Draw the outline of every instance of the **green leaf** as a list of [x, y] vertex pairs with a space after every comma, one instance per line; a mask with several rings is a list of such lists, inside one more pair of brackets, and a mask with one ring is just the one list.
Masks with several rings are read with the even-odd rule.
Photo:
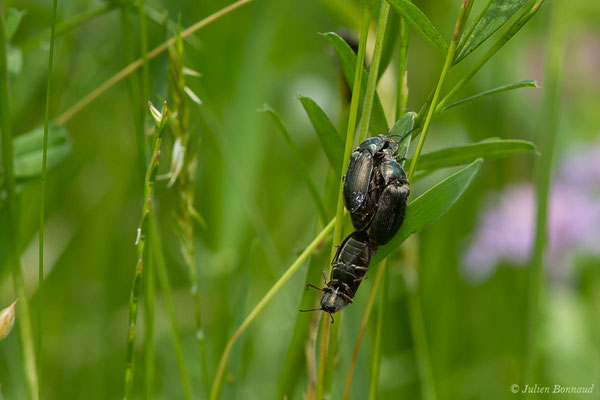
[[325, 113], [315, 101], [308, 97], [298, 95], [298, 98], [301, 103], [311, 122], [331, 166], [338, 176], [341, 176], [343, 157], [344, 145], [338, 133], [333, 124]]
[[396, 12], [401, 15], [410, 26], [414, 29], [425, 39], [441, 50], [445, 55], [447, 51], [447, 46], [439, 33], [422, 11], [408, 0], [387, 0], [390, 5], [394, 10]]
[[526, 81], [517, 82], [491, 89], [463, 99], [444, 107], [441, 111], [445, 111], [451, 108], [464, 103], [486, 96], [502, 92], [524, 87], [531, 87], [540, 88], [540, 87], [535, 80], [524, 80]]
[[[43, 141], [44, 127], [40, 126], [31, 131], [17, 137], [13, 139], [14, 151], [14, 168], [15, 178], [21, 181], [36, 178], [40, 176], [42, 171]], [[59, 164], [70, 152], [70, 144], [65, 129], [53, 123], [49, 125], [48, 137], [47, 160], [47, 168], [50, 169]]]
[[509, 20], [528, 0], [490, 0], [478, 17], [469, 28], [465, 31], [459, 43], [459, 49], [456, 54], [454, 64], [459, 62], [478, 47]]
[[423, 154], [419, 157], [418, 170], [433, 170], [467, 164], [479, 158], [486, 160], [490, 160], [523, 153], [532, 153], [536, 151], [534, 143], [522, 140], [511, 140], [493, 139], [476, 143], [443, 149]]
[[20, 11], [14, 8], [9, 8], [6, 14], [5, 27], [6, 41], [9, 42], [16, 31], [20, 23], [22, 18], [25, 14], [25, 10]]
[[460, 197], [471, 182], [478, 170], [483, 160], [479, 159], [450, 176], [433, 187], [408, 205], [405, 219], [399, 231], [391, 242], [379, 248], [371, 264], [376, 265], [395, 250], [398, 246], [412, 234], [420, 231], [432, 223], [449, 209]]
[[[406, 137], [399, 145], [398, 158], [405, 158], [407, 155], [410, 146], [411, 136], [407, 134], [412, 131], [415, 122], [416, 114], [415, 112], [407, 112], [397, 121], [390, 131], [389, 135], [398, 135], [400, 139], [406, 135]], [[404, 167], [406, 160], [400, 163]]]
[[[276, 111], [266, 104], [259, 111], [269, 114], [277, 125], [282, 136], [288, 146], [290, 152], [295, 166], [299, 174], [303, 180], [316, 207], [324, 224], [327, 220], [327, 216], [324, 205], [316, 187], [310, 176], [307, 168], [301, 157], [299, 152], [290, 135]], [[342, 162], [340, 159], [340, 169]]]
[[[332, 45], [340, 61], [344, 76], [349, 87], [353, 86], [356, 64], [356, 55], [349, 45], [338, 35], [332, 32], [321, 34], [329, 40]], [[370, 124], [370, 130], [378, 134], [387, 132], [388, 127], [387, 122], [383, 108], [379, 97], [376, 92], [373, 103]], [[362, 109], [367, 86], [367, 79], [361, 80], [361, 90], [359, 102], [358, 119], [362, 113]], [[366, 69], [363, 76], [367, 76]]]
[[400, 22], [400, 18], [397, 13], [390, 13], [387, 25], [382, 48], [382, 52], [380, 62], [378, 74], [377, 81], [379, 81], [389, 65], [392, 59], [394, 51], [396, 50], [396, 44], [398, 40], [399, 36]]

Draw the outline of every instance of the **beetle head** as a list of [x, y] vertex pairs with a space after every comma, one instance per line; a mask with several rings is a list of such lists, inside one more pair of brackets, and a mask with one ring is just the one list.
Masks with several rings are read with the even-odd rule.
[[320, 302], [322, 310], [331, 314], [340, 311], [345, 308], [348, 304], [348, 302], [340, 292], [339, 293], [337, 288], [325, 292], [322, 297]]

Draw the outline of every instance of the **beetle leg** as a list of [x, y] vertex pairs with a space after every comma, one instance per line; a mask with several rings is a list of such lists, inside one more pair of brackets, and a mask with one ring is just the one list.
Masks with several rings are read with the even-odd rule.
[[354, 291], [351, 289], [347, 283], [343, 282], [342, 285], [348, 292], [348, 293], [352, 295], [352, 298], [355, 294]]
[[349, 303], [353, 303], [353, 302], [351, 297], [344, 293], [340, 293], [343, 298]]
[[329, 284], [327, 278], [326, 272], [327, 271], [323, 270], [323, 275], [325, 284], [327, 285]]

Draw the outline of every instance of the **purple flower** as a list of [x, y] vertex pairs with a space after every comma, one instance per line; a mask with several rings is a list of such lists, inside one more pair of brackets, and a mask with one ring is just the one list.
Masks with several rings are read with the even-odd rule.
[[[550, 193], [547, 227], [548, 242], [544, 261], [553, 275], [564, 275], [574, 263], [578, 254], [585, 253], [600, 256], [600, 142], [599, 145], [579, 150], [571, 156], [567, 156], [559, 168]], [[501, 262], [516, 266], [522, 266], [528, 263], [531, 257], [534, 242], [536, 211], [534, 189], [531, 184], [518, 184], [510, 186], [500, 195], [493, 202], [480, 217], [473, 240], [463, 257], [463, 265], [466, 276], [472, 280], [482, 280], [491, 275], [496, 267]]]

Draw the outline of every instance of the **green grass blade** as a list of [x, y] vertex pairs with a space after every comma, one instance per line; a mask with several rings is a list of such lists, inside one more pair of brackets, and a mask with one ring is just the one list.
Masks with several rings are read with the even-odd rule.
[[[14, 153], [14, 169], [15, 179], [21, 181], [38, 178], [42, 173], [42, 168], [44, 141], [44, 127], [40, 126], [28, 132], [13, 139]], [[50, 123], [48, 127], [47, 146], [47, 160], [46, 164], [49, 169], [59, 164], [71, 152], [71, 146], [65, 129], [54, 124]]]
[[460, 197], [469, 185], [480, 167], [483, 160], [479, 159], [450, 176], [433, 187], [408, 205], [404, 222], [399, 231], [392, 241], [385, 245], [380, 247], [376, 255], [371, 262], [375, 264], [378, 263], [393, 252], [399, 245], [411, 235], [425, 228], [446, 212]]
[[399, 37], [400, 25], [400, 16], [396, 13], [390, 13], [387, 24], [383, 42], [381, 58], [378, 73], [377, 81], [379, 81], [391, 62]]
[[[319, 213], [322, 223], [327, 222], [327, 216], [323, 202], [303, 160], [291, 136], [282, 121], [279, 115], [268, 105], [264, 105], [260, 111], [267, 113], [271, 116], [278, 127], [281, 134], [288, 147], [293, 160], [293, 163], [305, 184], [314, 203]], [[338, 140], [337, 132], [334, 132]], [[341, 166], [341, 158], [339, 164]]]
[[494, 139], [466, 145], [442, 149], [423, 154], [419, 160], [419, 170], [425, 170], [429, 171], [449, 167], [462, 165], [470, 163], [479, 158], [486, 160], [490, 160], [523, 153], [532, 153], [536, 151], [534, 143], [522, 140], [510, 140]]
[[[350, 88], [353, 86], [356, 67], [356, 55], [349, 45], [338, 35], [333, 32], [329, 32], [322, 35], [331, 43], [340, 61], [344, 76]], [[388, 127], [384, 111], [379, 96], [375, 93], [370, 123], [372, 131], [384, 133]], [[361, 115], [367, 87], [367, 81], [362, 78], [361, 85], [358, 113], [358, 119]], [[366, 70], [363, 69], [363, 75], [367, 75]]]
[[443, 52], [445, 54], [447, 51], [447, 46], [443, 39], [437, 30], [421, 10], [416, 6], [407, 0], [387, 0], [396, 13], [400, 14], [409, 25], [418, 32], [421, 36]]
[[18, 320], [25, 379], [29, 397], [34, 400], [38, 400], [38, 388], [33, 333], [29, 305], [22, 272], [20, 258], [19, 220], [18, 203], [16, 195], [16, 186], [14, 177], [13, 154], [13, 141], [9, 74], [7, 68], [7, 44], [4, 17], [3, 4], [0, 4], [0, 123], [3, 173], [4, 177], [4, 185], [6, 189], [6, 205], [9, 221], [3, 221], [1, 225], [8, 229], [7, 242], [10, 253], [9, 257], [14, 288], [16, 295], [19, 299], [19, 316]]
[[443, 107], [440, 112], [446, 111], [451, 108], [474, 100], [487, 96], [502, 92], [516, 89], [524, 87], [529, 87], [540, 88], [540, 87], [535, 80], [526, 80], [522, 81], [505, 85], [488, 90], [460, 100], [447, 106]]
[[454, 60], [454, 64], [459, 62], [477, 48], [495, 32], [503, 26], [528, 0], [491, 0], [482, 11], [471, 27], [467, 30], [467, 34], [463, 35], [459, 43], [459, 49]]
[[[392, 128], [389, 133], [391, 135], [397, 135], [401, 138], [408, 133], [413, 129], [416, 117], [416, 112], [407, 112], [398, 120]], [[408, 135], [399, 145], [398, 157], [402, 158], [406, 157], [410, 144], [412, 135]], [[404, 165], [405, 161], [401, 164]]]
[[311, 122], [331, 166], [338, 176], [341, 176], [341, 172], [343, 159], [343, 150], [344, 146], [340, 136], [333, 124], [325, 113], [315, 101], [308, 97], [298, 95], [298, 98], [301, 103]]

